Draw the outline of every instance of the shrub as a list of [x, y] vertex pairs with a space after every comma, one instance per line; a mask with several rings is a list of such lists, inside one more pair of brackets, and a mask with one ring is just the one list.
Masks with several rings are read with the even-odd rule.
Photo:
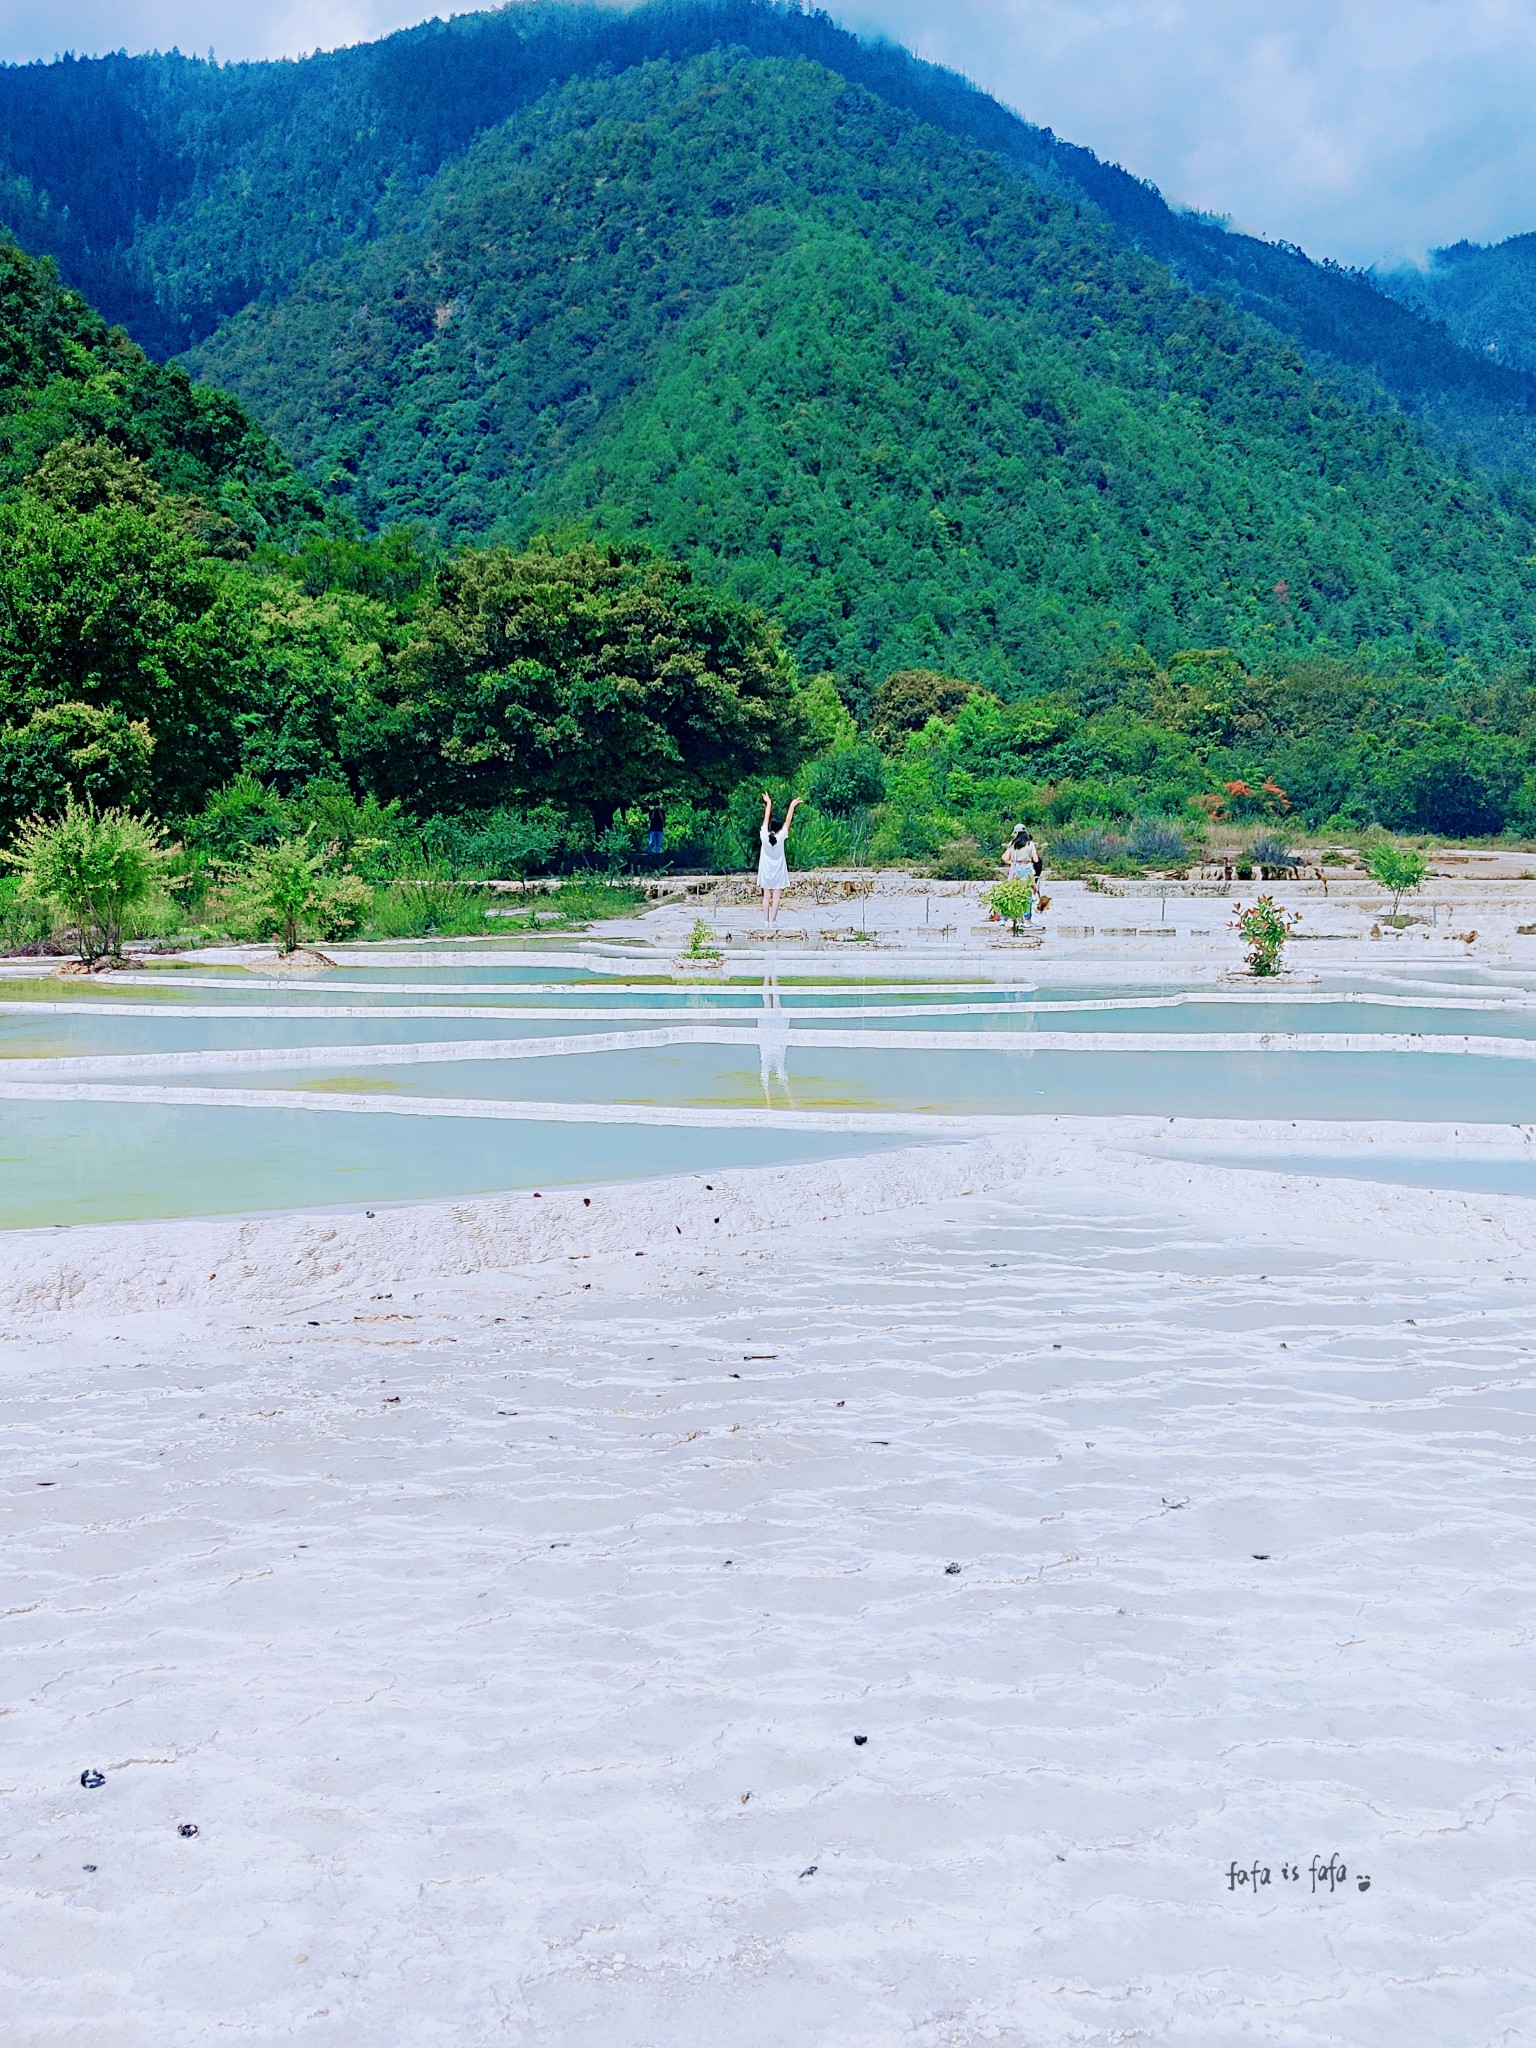
[[1034, 890], [1032, 882], [1021, 879], [999, 882], [988, 894], [992, 909], [1009, 922], [1012, 931], [1016, 935], [1021, 924], [1032, 916]]
[[703, 919], [695, 919], [688, 942], [680, 956], [686, 960], [703, 962], [720, 960], [723, 956], [716, 942], [713, 930]]
[[1076, 863], [1110, 866], [1123, 863], [1129, 855], [1129, 843], [1125, 837], [1096, 826], [1060, 833], [1051, 842], [1050, 850], [1055, 863]]
[[569, 878], [543, 897], [542, 906], [555, 910], [563, 919], [585, 921], [628, 915], [646, 902], [645, 890], [631, 884], [615, 882], [605, 876], [593, 874]]
[[1265, 880], [1279, 879], [1292, 872], [1300, 865], [1299, 858], [1290, 848], [1282, 836], [1274, 832], [1256, 835], [1242, 855], [1243, 862]]
[[846, 817], [858, 810], [880, 801], [885, 792], [884, 764], [877, 748], [867, 744], [827, 754], [811, 764], [805, 775], [806, 795], [819, 809], [834, 817]]
[[931, 860], [946, 843], [952, 842], [959, 827], [958, 820], [942, 812], [916, 803], [908, 804], [892, 800], [882, 805], [869, 850], [871, 859], [880, 864]]
[[788, 851], [794, 869], [800, 871], [855, 864], [863, 851], [868, 835], [862, 821], [823, 814], [807, 806], [798, 812]]
[[370, 929], [379, 937], [416, 937], [475, 934], [484, 931], [488, 892], [478, 886], [457, 881], [420, 862], [394, 880], [377, 887], [369, 920]]
[[1249, 948], [1246, 958], [1250, 973], [1256, 977], [1270, 977], [1278, 972], [1283, 947], [1300, 913], [1283, 913], [1270, 897], [1262, 896], [1247, 911], [1238, 906], [1235, 927]]
[[1418, 850], [1383, 841], [1369, 848], [1365, 853], [1364, 862], [1368, 874], [1383, 887], [1392, 892], [1392, 915], [1396, 917], [1402, 894], [1415, 891], [1422, 886], [1428, 871], [1426, 858]]
[[1182, 865], [1189, 859], [1190, 849], [1184, 830], [1175, 822], [1160, 818], [1145, 818], [1137, 821], [1131, 833], [1126, 851], [1131, 859], [1152, 866], [1169, 867]]
[[958, 840], [941, 849], [939, 855], [925, 871], [931, 879], [961, 881], [990, 879], [996, 872], [996, 861], [988, 861], [981, 856], [973, 840]]
[[18, 870], [23, 894], [33, 902], [49, 907], [77, 931], [80, 955], [87, 964], [120, 957], [124, 924], [131, 914], [147, 902], [167, 875], [173, 855], [163, 844], [158, 826], [148, 817], [117, 809], [102, 810], [70, 800], [61, 816], [49, 821], [34, 817], [20, 828], [13, 848], [0, 857]]
[[37, 953], [54, 950], [54, 917], [48, 908], [27, 895], [18, 879], [8, 876], [0, 879], [0, 954]]
[[272, 847], [253, 850], [246, 870], [237, 880], [229, 902], [234, 927], [259, 938], [274, 938], [281, 952], [288, 955], [308, 939], [341, 936], [355, 928], [371, 894], [358, 876], [332, 871], [329, 850], [312, 851], [307, 833], [296, 839], [286, 839]]

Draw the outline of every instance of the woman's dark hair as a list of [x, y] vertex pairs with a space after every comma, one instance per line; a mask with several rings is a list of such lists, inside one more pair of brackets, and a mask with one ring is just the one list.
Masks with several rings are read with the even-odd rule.
[[1016, 848], [1021, 848], [1032, 836], [1030, 829], [1026, 823], [1017, 825], [1012, 836], [1011, 845]]
[[770, 845], [776, 845], [784, 830], [785, 818], [776, 814], [770, 810], [767, 821], [768, 841]]

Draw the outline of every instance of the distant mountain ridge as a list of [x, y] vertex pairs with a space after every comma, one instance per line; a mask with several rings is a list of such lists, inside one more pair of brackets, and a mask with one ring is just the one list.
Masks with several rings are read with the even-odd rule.
[[863, 42], [821, 14], [759, 0], [653, 0], [632, 10], [535, 4], [429, 23], [376, 42], [287, 63], [216, 66], [193, 58], [122, 56], [0, 68], [0, 219], [29, 250], [55, 255], [66, 277], [153, 353], [170, 356], [206, 338], [224, 317], [291, 288], [310, 266], [389, 229], [400, 208], [483, 134], [558, 85], [660, 59], [683, 61], [718, 45], [819, 62], [893, 106], [997, 154], [1030, 177], [1090, 202], [1133, 245], [1167, 265], [1191, 288], [1215, 293], [1357, 379], [1365, 402], [1395, 401], [1489, 467], [1536, 475], [1536, 377], [1458, 342], [1361, 277], [1171, 208], [1150, 185], [1015, 115], [965, 81], [890, 44]]
[[1432, 252], [1427, 268], [1405, 267], [1379, 274], [1376, 280], [1382, 290], [1427, 318], [1440, 322], [1459, 345], [1501, 365], [1526, 373], [1536, 372], [1536, 233], [1526, 233], [1489, 246], [1464, 241]]

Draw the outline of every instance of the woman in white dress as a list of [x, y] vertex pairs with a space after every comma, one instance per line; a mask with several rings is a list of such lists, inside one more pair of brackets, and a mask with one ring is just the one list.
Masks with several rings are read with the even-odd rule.
[[760, 856], [757, 879], [763, 894], [763, 913], [768, 926], [776, 925], [784, 891], [789, 881], [786, 847], [795, 812], [801, 800], [797, 797], [792, 800], [783, 819], [775, 821], [771, 793], [764, 791], [763, 796], [763, 818], [760, 830]]

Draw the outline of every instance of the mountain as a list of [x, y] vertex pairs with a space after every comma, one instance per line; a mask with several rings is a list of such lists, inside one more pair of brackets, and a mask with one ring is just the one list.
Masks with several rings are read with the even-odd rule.
[[[651, 298], [672, 324], [626, 385], [622, 345], [603, 358], [619, 392], [608, 421], [526, 495], [552, 520], [595, 490], [634, 494], [613, 523], [695, 518], [725, 578], [761, 581], [810, 652], [841, 628], [879, 654], [916, 634], [966, 645], [1010, 697], [1102, 628], [1105, 589], [1139, 579], [1153, 623], [1232, 599], [1204, 584], [1214, 548], [1243, 546], [1241, 489], [1294, 490], [1293, 533], [1417, 544], [1467, 614], [1478, 661], [1419, 633], [1410, 652], [1367, 644], [1353, 661], [1298, 654], [1271, 634], [1252, 668], [1227, 649], [1093, 652], [1063, 693], [1009, 702], [929, 670], [895, 675], [877, 695], [886, 760], [859, 739], [831, 674], [798, 682], [774, 623], [656, 553], [579, 541], [425, 554], [407, 528], [360, 539], [232, 399], [149, 359], [39, 263], [0, 243], [0, 836], [73, 795], [154, 808], [202, 861], [305, 829], [327, 846], [494, 866], [625, 855], [630, 833], [665, 802], [670, 844], [714, 865], [748, 862], [761, 779], [811, 745], [802, 859], [974, 859], [1022, 812], [1064, 828], [1141, 818], [1131, 843], [1163, 859], [1211, 806], [1263, 820], [1290, 803], [1307, 819], [1473, 834], [1536, 826], [1536, 693], [1529, 660], [1502, 660], [1489, 628], [1520, 515], [1470, 494], [1430, 508], [1448, 534], [1409, 540], [1400, 520], [1438, 476], [1403, 423], [1372, 419], [1320, 391], [1294, 356], [1253, 354], [1249, 324], [1090, 241], [1056, 200], [960, 186], [947, 170], [931, 202], [965, 205], [967, 266], [929, 246], [934, 221], [881, 203], [911, 172], [897, 131], [850, 193], [841, 151], [827, 152], [821, 191], [836, 220], [758, 204], [742, 209], [750, 281], [712, 290], [702, 315], [660, 255]], [[648, 251], [673, 235], [691, 281], [741, 256], [683, 211], [671, 229], [656, 204], [703, 151], [719, 168], [719, 200], [775, 159], [752, 115], [767, 100], [805, 142], [809, 84], [849, 118], [868, 113], [821, 73], [722, 58], [648, 70], [625, 89], [650, 95], [681, 158], [669, 170], [643, 98], [571, 127], [586, 164], [528, 149], [548, 218], [636, 173]], [[609, 215], [563, 262], [577, 279], [518, 375], [563, 358], [549, 337], [599, 326], [602, 248], [623, 305], [640, 301]], [[981, 304], [988, 264], [1029, 260], [1010, 319]], [[1355, 526], [1364, 427], [1377, 437], [1378, 526]], [[1335, 462], [1320, 498], [1283, 444]], [[17, 935], [15, 885], [0, 882], [0, 944]], [[871, 246], [858, 207], [880, 203], [884, 240]], [[507, 200], [503, 167], [470, 198]], [[1143, 350], [1127, 371], [1125, 336], [1139, 321]], [[914, 126], [905, 154], [932, 149], [932, 134]], [[436, 442], [469, 447], [451, 417]]]
[[158, 364], [61, 281], [50, 261], [35, 262], [0, 238], [0, 501], [14, 492], [62, 442], [105, 443], [139, 463], [162, 490], [201, 507], [206, 521], [226, 528], [231, 545], [244, 550], [262, 542], [290, 540], [323, 517], [324, 505], [317, 489], [299, 478], [286, 454], [227, 394], [194, 383], [180, 366]]
[[1231, 644], [1255, 659], [1318, 644], [1408, 646], [1425, 630], [1451, 647], [1489, 652], [1521, 644], [1532, 604], [1532, 514], [1521, 492], [1486, 487], [1434, 454], [1401, 415], [1317, 374], [1266, 326], [1184, 286], [1082, 204], [810, 62], [725, 51], [564, 84], [482, 137], [367, 242], [312, 267], [286, 295], [231, 317], [188, 357], [200, 373], [235, 392], [370, 525], [425, 517], [449, 535], [514, 537], [573, 521], [650, 540], [780, 617], [802, 662], [874, 683], [893, 668], [935, 664], [1015, 692], [1059, 684], [1114, 647]]
[[1427, 268], [1407, 267], [1379, 274], [1377, 281], [1383, 291], [1427, 318], [1440, 323], [1460, 347], [1520, 372], [1536, 372], [1536, 234], [1522, 234], [1492, 246], [1465, 242], [1433, 251]]
[[1101, 213], [1123, 240], [1170, 267], [1182, 282], [1252, 313], [1309, 355], [1358, 379], [1366, 403], [1399, 403], [1449, 443], [1467, 445], [1486, 466], [1536, 475], [1536, 381], [1455, 342], [1356, 275], [1169, 206], [1151, 185], [1018, 117], [956, 75], [840, 29], [824, 14], [766, 0], [654, 0], [629, 10], [532, 2], [460, 17], [296, 63], [218, 65], [170, 54], [0, 67], [0, 218], [29, 250], [55, 255], [66, 277], [152, 352], [168, 356], [205, 338], [228, 314], [291, 288], [311, 265], [390, 228], [400, 207], [482, 135], [567, 81], [609, 77], [651, 60], [683, 61], [717, 48], [739, 48], [761, 58], [803, 58]]
[[0, 70], [0, 217], [82, 279], [142, 338], [236, 395], [367, 528], [426, 520], [445, 538], [523, 538], [567, 524], [652, 543], [780, 619], [803, 667], [837, 669], [855, 700], [902, 666], [947, 667], [1014, 695], [1081, 680], [1140, 643], [1162, 661], [1183, 647], [1224, 644], [1269, 667], [1324, 647], [1397, 663], [1436, 647], [1488, 666], [1526, 645], [1532, 606], [1536, 516], [1513, 471], [1528, 462], [1536, 380], [1468, 351], [1363, 280], [1169, 209], [1151, 188], [1030, 126], [954, 76], [769, 0], [659, 0], [633, 11], [535, 6], [454, 20], [296, 64], [230, 66], [125, 57]]
[[[294, 590], [281, 608], [271, 605], [266, 583], [241, 567], [264, 550], [284, 560], [295, 544], [326, 533], [326, 507], [266, 433], [228, 395], [194, 385], [180, 367], [157, 364], [59, 281], [53, 266], [0, 241], [0, 833], [30, 811], [53, 808], [69, 790], [101, 801], [186, 807], [234, 770], [242, 756], [242, 727], [281, 738], [280, 699], [296, 678], [323, 665], [302, 655], [320, 611]], [[335, 661], [338, 637], [332, 632], [322, 655]]]

